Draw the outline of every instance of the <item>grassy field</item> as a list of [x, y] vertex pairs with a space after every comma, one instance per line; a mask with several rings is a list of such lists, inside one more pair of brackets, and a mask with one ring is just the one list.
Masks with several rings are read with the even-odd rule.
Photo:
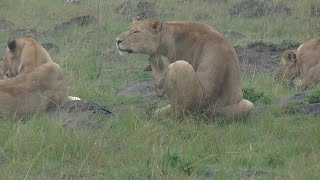
[[[113, 92], [120, 87], [136, 80], [152, 77], [151, 73], [142, 71], [147, 65], [147, 57], [142, 55], [132, 55], [125, 59], [119, 56], [115, 47], [115, 37], [125, 30], [130, 22], [127, 17], [113, 13], [113, 9], [122, 2], [114, 0], [82, 0], [80, 5], [64, 4], [62, 0], [57, 1], [47, 0], [0, 0], [0, 18], [14, 23], [12, 30], [25, 28], [34, 29], [40, 32], [47, 32], [46, 35], [37, 37], [40, 42], [51, 42], [59, 46], [62, 51], [51, 55], [52, 59], [63, 67], [66, 76], [69, 94], [83, 99], [97, 102], [110, 107], [128, 103], [125, 111], [119, 112], [116, 121], [105, 122], [105, 127], [99, 130], [92, 128], [66, 128], [61, 125], [59, 116], [54, 118], [44, 115], [35, 116], [25, 123], [12, 119], [0, 120], [0, 179], [206, 179], [235, 179], [248, 178], [248, 174], [256, 172], [258, 179], [317, 179], [320, 175], [320, 125], [319, 118], [286, 113], [282, 107], [269, 105], [264, 101], [256, 102], [264, 105], [262, 110], [249, 116], [245, 121], [226, 123], [222, 121], [206, 121], [201, 118], [188, 117], [182, 122], [174, 121], [170, 115], [151, 116], [137, 108], [142, 100], [138, 97], [116, 97]], [[194, 15], [201, 12], [209, 14], [212, 18], [198, 21], [214, 26], [218, 31], [233, 30], [246, 35], [247, 39], [235, 42], [236, 46], [244, 46], [250, 42], [263, 41], [277, 44], [285, 40], [300, 42], [312, 37], [320, 36], [320, 17], [309, 17], [309, 8], [311, 3], [320, 4], [317, 0], [289, 0], [288, 7], [292, 9], [292, 15], [271, 15], [249, 19], [241, 17], [231, 18], [228, 14], [228, 9], [236, 0], [230, 0], [225, 4], [188, 3], [183, 5], [171, 0], [162, 0], [157, 2], [162, 20], [192, 20]], [[264, 74], [251, 78], [243, 78], [243, 87], [253, 88], [271, 102], [282, 96], [297, 93], [295, 89], [274, 81], [270, 74]], [[85, 27], [74, 27], [58, 32], [52, 31], [55, 25], [77, 16], [89, 14], [97, 18], [98, 22]], [[11, 30], [0, 30], [0, 48], [5, 47]], [[172, 14], [172, 8], [178, 12]], [[99, 121], [109, 121], [107, 118]]]

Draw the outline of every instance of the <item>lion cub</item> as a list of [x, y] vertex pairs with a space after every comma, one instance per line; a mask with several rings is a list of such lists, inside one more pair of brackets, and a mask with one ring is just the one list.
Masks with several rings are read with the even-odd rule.
[[[150, 19], [142, 20], [134, 19], [128, 30], [116, 38], [116, 45], [121, 55], [133, 53], [145, 54], [150, 56], [149, 60], [155, 79], [156, 91], [159, 96], [167, 93], [171, 104], [163, 110], [170, 109], [178, 116], [188, 112], [200, 111], [209, 114], [221, 114], [227, 117], [241, 117], [248, 114], [253, 108], [253, 104], [249, 101], [243, 98], [241, 87], [239, 63], [235, 50], [229, 41], [224, 38], [221, 34], [211, 27], [207, 25], [198, 23], [182, 21], [163, 22], [159, 19]], [[168, 68], [164, 68], [161, 56], [167, 57], [171, 63]]]
[[18, 39], [12, 39], [8, 41], [7, 47], [5, 50], [5, 56], [0, 63], [2, 78], [0, 81], [0, 114], [31, 114], [45, 111], [53, 107], [59, 106], [69, 99], [66, 90], [66, 85], [63, 72], [59, 65], [53, 62], [45, 49], [34, 39], [29, 37]]

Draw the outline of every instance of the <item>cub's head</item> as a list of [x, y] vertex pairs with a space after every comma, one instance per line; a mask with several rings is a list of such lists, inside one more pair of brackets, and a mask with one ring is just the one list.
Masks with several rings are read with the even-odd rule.
[[5, 52], [5, 56], [2, 63], [2, 67], [4, 67], [0, 69], [4, 70], [5, 75], [10, 78], [11, 77], [17, 76], [20, 72], [26, 72], [31, 70], [35, 67], [46, 62], [51, 61], [50, 57], [46, 51], [36, 40], [31, 37], [24, 37], [26, 38], [14, 39], [9, 38]]
[[116, 38], [116, 45], [119, 51], [120, 55], [125, 55], [131, 53], [135, 53], [151, 55], [155, 53], [160, 44], [161, 36], [162, 22], [158, 19], [152, 19], [140, 20], [136, 18], [134, 18], [133, 23], [129, 26], [128, 31], [125, 32]]
[[281, 60], [278, 66], [277, 72], [275, 76], [275, 79], [284, 79], [284, 78], [292, 80], [293, 79], [298, 76], [299, 72], [297, 66], [297, 57], [295, 51], [291, 50], [287, 50], [283, 52], [281, 56]]

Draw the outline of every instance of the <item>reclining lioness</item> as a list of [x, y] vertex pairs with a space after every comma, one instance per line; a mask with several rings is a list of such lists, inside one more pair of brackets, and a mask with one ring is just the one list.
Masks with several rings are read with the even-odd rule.
[[61, 105], [66, 101], [73, 98], [68, 98], [66, 90], [66, 85], [63, 72], [59, 65], [53, 62], [47, 52], [37, 41], [30, 37], [25, 37], [25, 38], [9, 40], [7, 48], [5, 50], [5, 57], [1, 60], [0, 64], [2, 80], [0, 80], [0, 115], [7, 114], [31, 114], [48, 110], [52, 107], [56, 107]]
[[293, 50], [287, 50], [282, 54], [282, 58], [279, 64], [275, 78], [278, 79], [288, 79], [293, 82], [296, 87], [303, 90], [307, 88], [310, 88], [320, 83], [320, 38], [318, 37], [309, 40], [300, 45], [297, 50], [291, 51]]
[[[116, 38], [116, 44], [120, 54], [137, 53], [150, 55], [149, 59], [155, 79], [156, 91], [158, 95], [163, 95], [165, 91], [169, 98], [171, 104], [164, 109], [171, 108], [177, 116], [189, 111], [196, 111], [207, 112], [211, 114], [221, 114], [227, 117], [241, 117], [247, 114], [253, 108], [253, 104], [249, 101], [244, 99], [241, 89], [239, 63], [236, 53], [232, 45], [218, 32], [211, 27], [207, 25], [197, 23], [180, 21], [168, 22], [163, 22], [158, 19], [150, 19], [142, 20], [134, 19], [128, 30]], [[167, 57], [171, 63], [166, 70], [164, 69], [161, 55]]]

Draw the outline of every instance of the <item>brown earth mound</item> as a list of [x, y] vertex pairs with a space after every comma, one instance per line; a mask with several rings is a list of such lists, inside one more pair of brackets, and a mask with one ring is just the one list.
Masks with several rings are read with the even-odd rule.
[[53, 30], [56, 31], [62, 31], [73, 26], [80, 27], [89, 25], [93, 23], [97, 22], [96, 18], [90, 15], [85, 15], [87, 16], [80, 16], [72, 18], [69, 20], [60, 24], [56, 25]]

